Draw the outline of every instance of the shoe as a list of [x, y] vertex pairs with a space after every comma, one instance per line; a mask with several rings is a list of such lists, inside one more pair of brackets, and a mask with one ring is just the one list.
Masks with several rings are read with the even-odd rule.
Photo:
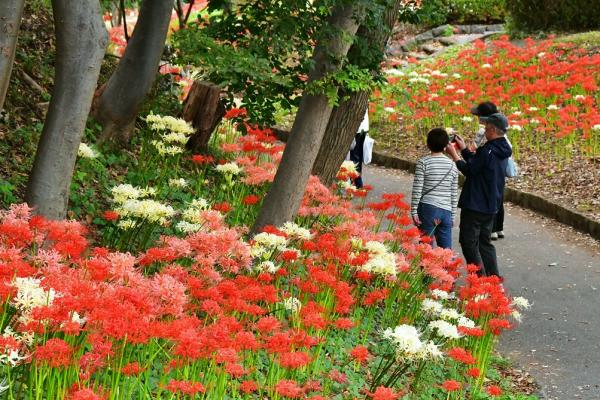
[[500, 238], [504, 238], [505, 236], [503, 231], [500, 231], [496, 232], [496, 233], [499, 239]]
[[496, 232], [493, 232], [491, 235], [491, 240], [497, 240], [499, 236]]

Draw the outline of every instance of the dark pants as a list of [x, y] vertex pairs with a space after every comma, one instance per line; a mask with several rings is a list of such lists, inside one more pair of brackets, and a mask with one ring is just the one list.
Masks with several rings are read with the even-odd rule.
[[467, 263], [477, 265], [481, 267], [480, 275], [499, 275], [495, 248], [491, 241], [491, 235], [495, 214], [485, 214], [466, 209], [462, 209], [461, 214], [459, 238], [463, 254]]
[[434, 236], [438, 247], [452, 249], [452, 226], [453, 224], [451, 212], [429, 204], [421, 203], [418, 206], [418, 215], [421, 222], [419, 228], [426, 236]]
[[503, 202], [501, 202], [500, 205], [498, 212], [495, 217], [492, 232], [497, 232], [502, 231], [504, 230], [503, 226], [504, 222], [504, 209]]
[[362, 173], [362, 166], [364, 158], [363, 151], [363, 147], [367, 131], [359, 131], [355, 136], [355, 148], [350, 150], [350, 160], [354, 162], [356, 166], [356, 169], [359, 175], [353, 182], [355, 187], [359, 188], [363, 188]]

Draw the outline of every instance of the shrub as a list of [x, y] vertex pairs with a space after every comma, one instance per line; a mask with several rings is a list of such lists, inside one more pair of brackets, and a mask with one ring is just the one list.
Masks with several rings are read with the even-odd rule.
[[507, 3], [507, 11], [510, 16], [511, 24], [513, 29], [527, 32], [555, 30], [560, 31], [580, 31], [592, 29], [596, 29], [600, 24], [600, 10], [596, 0], [573, 0], [569, 1], [557, 0], [512, 0]]
[[506, 14], [504, 0], [424, 0], [420, 8], [417, 13], [417, 19], [419, 23], [425, 26], [437, 26], [446, 23], [484, 23], [503, 22]]

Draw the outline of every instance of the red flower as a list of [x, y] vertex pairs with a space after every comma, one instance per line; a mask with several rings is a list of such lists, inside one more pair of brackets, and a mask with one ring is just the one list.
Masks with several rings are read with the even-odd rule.
[[450, 392], [460, 390], [461, 386], [462, 385], [458, 382], [454, 380], [447, 380], [442, 384], [442, 388], [447, 391]]
[[304, 392], [302, 388], [298, 386], [296, 382], [291, 380], [280, 380], [275, 387], [276, 393], [283, 397], [292, 398], [303, 398]]
[[491, 385], [486, 388], [486, 392], [491, 396], [498, 396], [502, 395], [502, 391], [501, 388], [495, 385]]
[[467, 351], [465, 349], [456, 347], [458, 348], [452, 348], [452, 349], [448, 351], [448, 355], [455, 360], [462, 363], [469, 365], [475, 364], [476, 362], [475, 358]]
[[399, 398], [401, 394], [402, 393], [396, 393], [392, 388], [388, 388], [383, 386], [380, 386], [376, 388], [375, 392], [371, 393], [370, 394], [373, 400], [395, 400]]
[[466, 372], [466, 374], [470, 377], [474, 378], [478, 378], [480, 375], [480, 371], [478, 368], [474, 367], [469, 369]]
[[225, 214], [232, 210], [232, 207], [226, 202], [223, 202], [215, 204], [212, 207], [213, 210], [221, 212], [221, 213]]
[[92, 389], [88, 388], [82, 388], [74, 391], [69, 394], [66, 398], [68, 400], [103, 400], [105, 397], [99, 395], [95, 393]]
[[211, 156], [196, 155], [192, 155], [192, 157], [191, 158], [193, 163], [199, 165], [204, 164], [208, 164], [214, 162], [214, 158]]
[[187, 395], [192, 396], [196, 395], [198, 393], [205, 393], [206, 389], [200, 382], [184, 381], [180, 381], [171, 379], [169, 383], [166, 388], [169, 392], [175, 393], [180, 392]]
[[137, 362], [133, 362], [127, 364], [123, 366], [121, 370], [122, 374], [126, 375], [127, 376], [136, 376], [143, 372], [143, 368], [141, 368]]
[[247, 205], [252, 205], [256, 204], [260, 201], [260, 197], [255, 195], [247, 195], [249, 196], [245, 196], [242, 200], [242, 204]]
[[305, 366], [310, 363], [311, 359], [309, 355], [303, 352], [289, 352], [280, 354], [279, 364], [286, 368], [294, 369], [299, 368]]
[[240, 389], [243, 393], [248, 394], [256, 391], [258, 388], [257, 384], [254, 381], [248, 380], [244, 381], [240, 384]]
[[108, 210], [103, 213], [103, 218], [107, 221], [115, 221], [119, 218], [119, 214], [116, 211]]
[[245, 117], [247, 114], [247, 112], [245, 108], [237, 109], [239, 108], [231, 108], [231, 109], [227, 111], [223, 118], [228, 119]]
[[61, 339], [53, 338], [47, 341], [44, 345], [37, 347], [35, 354], [35, 358], [38, 363], [44, 361], [51, 367], [64, 367], [70, 364], [73, 351], [71, 347], [66, 342]]
[[370, 356], [370, 354], [366, 346], [359, 345], [354, 348], [350, 353], [354, 360], [357, 361], [362, 364], [366, 362]]

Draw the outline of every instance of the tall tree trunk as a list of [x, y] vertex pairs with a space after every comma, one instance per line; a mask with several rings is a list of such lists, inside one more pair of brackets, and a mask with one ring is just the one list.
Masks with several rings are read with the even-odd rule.
[[139, 17], [132, 35], [124, 54], [116, 69], [104, 87], [100, 89], [94, 105], [93, 114], [103, 127], [103, 131], [100, 140], [114, 139], [123, 143], [128, 143], [131, 138], [136, 117], [145, 97], [151, 89], [156, 77], [161, 56], [163, 51], [173, 5], [172, 0], [144, 0], [141, 6]]
[[71, 181], [80, 142], [83, 134], [100, 71], [101, 62], [105, 53], [108, 37], [102, 18], [100, 6], [98, 0], [52, 0], [56, 39], [55, 85], [44, 127], [38, 146], [26, 194], [26, 199], [29, 205], [35, 207], [37, 213], [52, 219], [65, 218]]
[[[318, 176], [324, 184], [331, 185], [349, 149], [355, 134], [361, 122], [368, 104], [368, 99], [371, 91], [362, 91], [341, 94], [340, 98], [348, 96], [347, 100], [343, 101], [333, 110], [328, 123], [320, 149], [312, 169], [312, 174]], [[374, 50], [373, 59], [369, 61], [368, 66], [378, 67], [382, 59], [385, 46], [391, 34], [404, 0], [395, 0], [390, 2], [384, 13], [382, 23], [374, 25], [370, 29], [361, 24], [356, 35], [365, 42], [363, 44]], [[360, 65], [364, 60], [364, 54], [353, 46], [349, 52], [349, 63]]]
[[[253, 228], [254, 233], [266, 225], [280, 226], [285, 222], [293, 219], [299, 208], [311, 170], [319, 149], [332, 109], [325, 94], [313, 95], [305, 92], [302, 97], [297, 114], [278, 169], [273, 182], [265, 198]], [[313, 56], [314, 65], [309, 75], [309, 82], [317, 81], [326, 75], [341, 68], [340, 60], [344, 59], [350, 47], [353, 38], [358, 28], [358, 23], [356, 19], [356, 7], [351, 3], [335, 6], [328, 22], [333, 32], [331, 37], [317, 44]]]
[[16, 47], [19, 28], [25, 1], [23, 0], [2, 0], [0, 3], [0, 110], [2, 110], [4, 101], [9, 84]]

